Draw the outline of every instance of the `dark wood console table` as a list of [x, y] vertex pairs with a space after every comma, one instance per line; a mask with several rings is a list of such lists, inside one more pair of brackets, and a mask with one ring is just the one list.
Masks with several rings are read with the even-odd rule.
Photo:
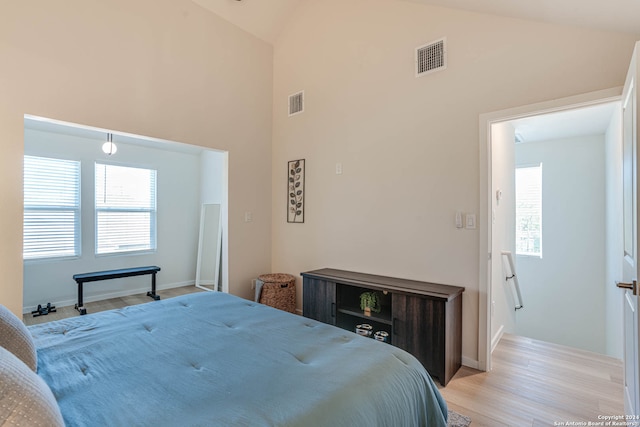
[[[445, 285], [326, 268], [302, 273], [303, 281], [303, 316], [353, 331], [357, 324], [366, 323], [372, 325], [375, 331], [385, 331], [389, 333], [391, 344], [403, 349], [412, 354], [422, 363], [429, 373], [445, 386], [461, 366], [462, 330], [462, 295], [464, 287]], [[366, 291], [377, 291], [381, 304], [381, 311], [366, 317], [360, 307], [360, 294]]]

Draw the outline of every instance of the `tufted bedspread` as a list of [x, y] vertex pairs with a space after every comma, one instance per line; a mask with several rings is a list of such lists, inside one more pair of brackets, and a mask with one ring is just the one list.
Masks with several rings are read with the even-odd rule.
[[50, 386], [68, 426], [370, 426], [446, 426], [446, 404], [421, 364], [412, 356], [398, 348], [321, 323], [223, 293], [204, 292], [29, 327], [36, 343], [38, 356], [38, 373]]

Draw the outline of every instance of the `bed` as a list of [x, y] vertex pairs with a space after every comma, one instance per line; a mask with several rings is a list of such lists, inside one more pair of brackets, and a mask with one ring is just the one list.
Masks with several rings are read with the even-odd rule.
[[430, 377], [414, 357], [400, 349], [344, 330], [223, 293], [202, 292], [150, 303], [32, 326], [28, 328], [37, 352], [37, 374], [50, 389], [67, 426], [351, 426], [446, 426], [447, 407]]

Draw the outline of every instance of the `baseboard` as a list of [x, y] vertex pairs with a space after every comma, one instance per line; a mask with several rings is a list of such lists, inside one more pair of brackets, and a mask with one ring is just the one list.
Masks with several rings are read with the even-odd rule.
[[491, 341], [491, 352], [492, 354], [494, 350], [502, 337], [504, 333], [504, 325], [501, 325], [497, 332], [494, 336]]
[[474, 359], [469, 358], [464, 356], [462, 356], [462, 365], [467, 367], [475, 369], [479, 369], [479, 361]]
[[[83, 296], [83, 303], [99, 301], [107, 299], [127, 296], [149, 292], [150, 286], [146, 286], [141, 288], [129, 289], [121, 291], [105, 293], [89, 296]], [[156, 291], [186, 286], [194, 285], [193, 281], [170, 283], [159, 285], [161, 284], [156, 285]], [[77, 299], [65, 300], [51, 301], [51, 304], [57, 307], [73, 306], [77, 303]], [[23, 314], [30, 313], [38, 307], [32, 306], [30, 307], [23, 307]]]

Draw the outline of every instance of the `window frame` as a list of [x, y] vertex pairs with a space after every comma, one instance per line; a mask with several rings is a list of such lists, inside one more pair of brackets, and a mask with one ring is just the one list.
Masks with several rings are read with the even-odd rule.
[[[157, 253], [157, 169], [140, 165], [126, 164], [96, 160], [94, 163], [94, 224], [95, 228], [94, 255], [97, 257], [122, 256]], [[112, 207], [102, 208], [98, 207], [97, 175], [99, 165], [103, 165], [107, 168], [111, 167], [137, 169], [153, 172], [153, 194], [150, 195], [153, 202], [151, 207], [147, 208], [138, 208]], [[103, 252], [99, 252], [99, 219], [98, 217], [100, 212], [107, 212], [140, 213], [149, 212], [150, 247], [142, 249], [122, 250]]]
[[[23, 248], [22, 253], [23, 263], [54, 262], [78, 259], [82, 256], [82, 161], [75, 159], [38, 155], [25, 154], [23, 156], [23, 225], [22, 229], [23, 239]], [[26, 176], [27, 158], [43, 159], [64, 162], [74, 163], [77, 168], [75, 195], [76, 204], [72, 207], [64, 207], [60, 205], [36, 205], [29, 207], [25, 193], [26, 187]], [[27, 230], [27, 226], [26, 215], [28, 211], [35, 212], [49, 211], [64, 212], [74, 211], [73, 254], [53, 255], [30, 257], [25, 257], [25, 234]]]
[[[543, 259], [543, 163], [541, 162], [520, 164], [515, 167], [514, 176], [515, 210], [515, 252], [517, 256], [533, 257]], [[539, 251], [522, 251], [518, 245], [519, 233], [520, 229], [518, 223], [519, 216], [518, 213], [519, 208], [518, 203], [518, 179], [517, 177], [519, 169], [539, 169], [539, 197], [538, 206], [539, 228], [538, 232], [539, 246]]]

